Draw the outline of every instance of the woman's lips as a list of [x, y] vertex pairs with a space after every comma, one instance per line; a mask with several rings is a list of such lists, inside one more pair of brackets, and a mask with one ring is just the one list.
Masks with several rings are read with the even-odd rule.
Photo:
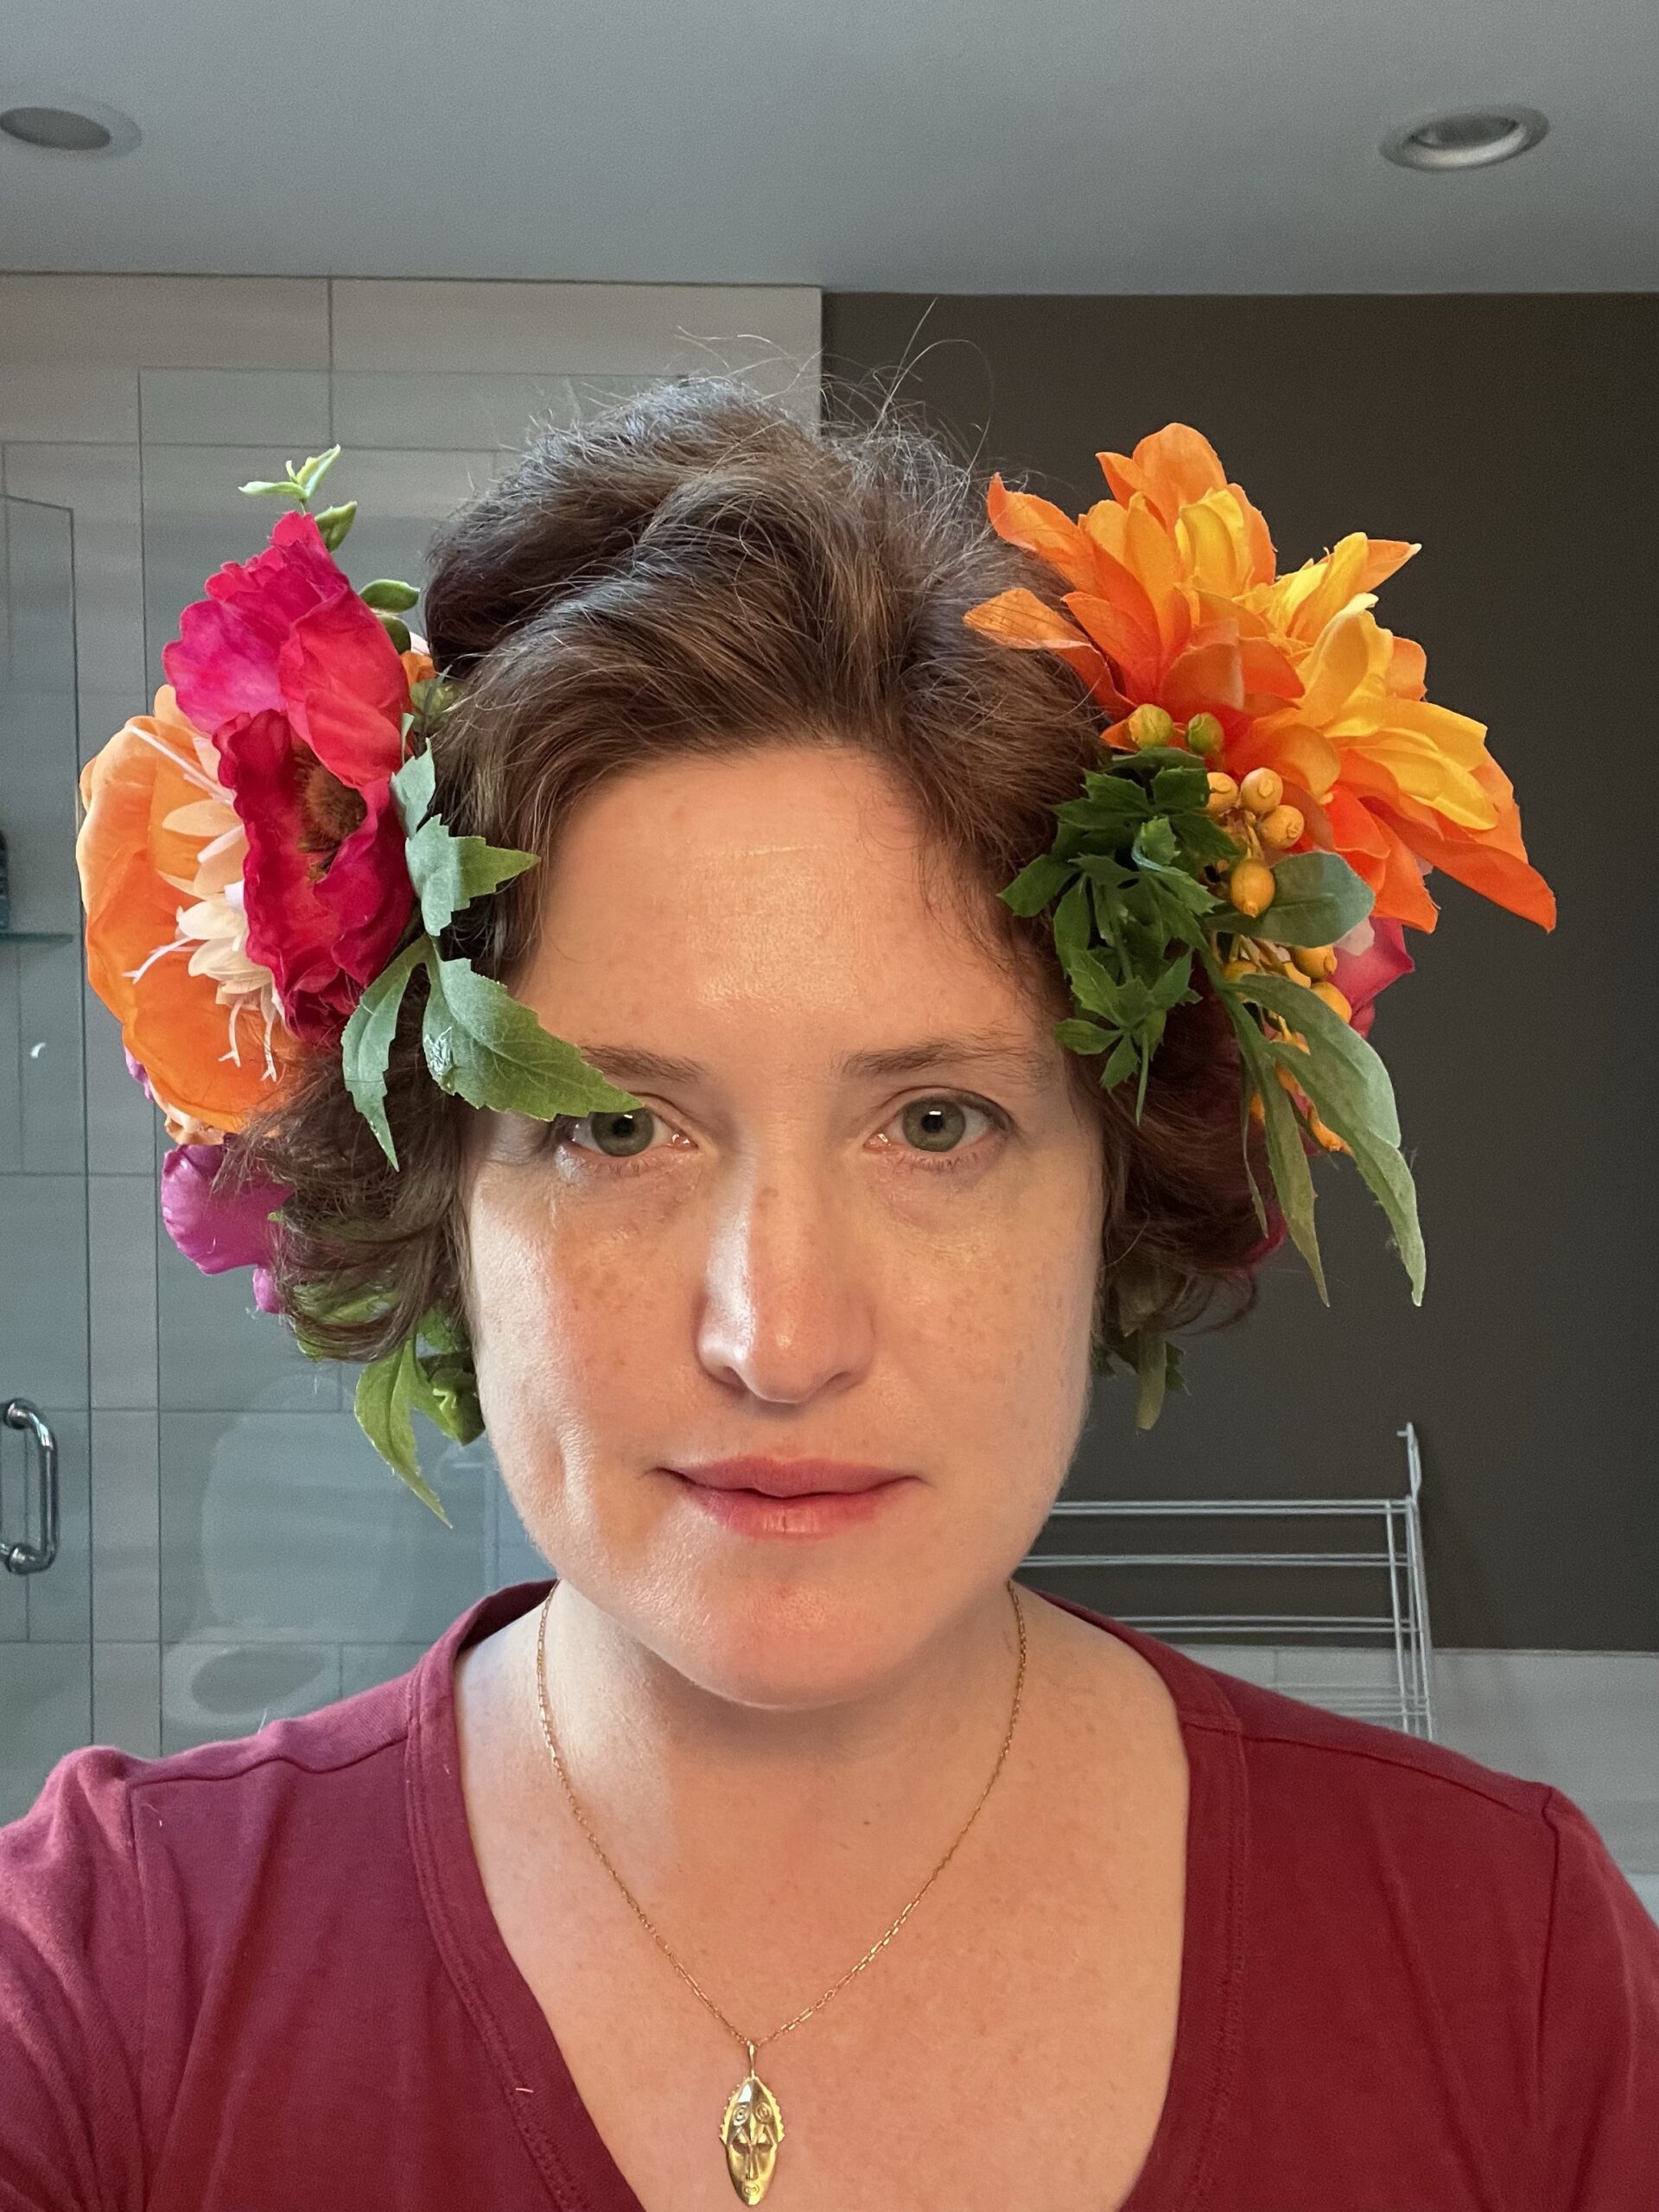
[[810, 1492], [791, 1497], [779, 1497], [742, 1488], [714, 1488], [666, 1469], [663, 1470], [691, 1502], [735, 1532], [752, 1536], [817, 1537], [834, 1534], [874, 1519], [895, 1497], [912, 1485], [915, 1478], [902, 1477], [860, 1491], [846, 1492]]

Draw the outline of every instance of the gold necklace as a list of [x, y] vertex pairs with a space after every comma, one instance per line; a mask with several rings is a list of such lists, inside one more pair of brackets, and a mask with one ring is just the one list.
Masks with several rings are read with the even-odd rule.
[[1014, 1605], [1019, 1637], [1019, 1663], [1010, 1720], [994, 1771], [961, 1833], [921, 1888], [877, 1942], [830, 1989], [788, 2023], [758, 2041], [746, 2037], [720, 2010], [671, 1950], [609, 1859], [581, 1810], [559, 1756], [550, 1723], [546, 1694], [545, 1625], [556, 1580], [543, 1602], [537, 1631], [537, 1677], [541, 1727], [554, 1765], [574, 1814], [599, 1858], [657, 1945], [708, 2008], [747, 2049], [747, 2073], [729, 2097], [719, 2130], [733, 2186], [746, 2206], [760, 2202], [771, 2183], [785, 2129], [777, 2097], [753, 2070], [756, 2049], [791, 2030], [818, 2010], [882, 1950], [941, 1873], [976, 1821], [1006, 1760], [1018, 1715], [1027, 1662], [1027, 1635], [1017, 1587], [1010, 1578], [1007, 1585]]

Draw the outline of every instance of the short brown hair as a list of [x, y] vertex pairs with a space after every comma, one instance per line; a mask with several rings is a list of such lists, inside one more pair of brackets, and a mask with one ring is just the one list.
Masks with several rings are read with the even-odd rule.
[[[577, 801], [603, 780], [664, 757], [728, 754], [788, 738], [860, 747], [896, 776], [922, 824], [925, 860], [944, 861], [978, 942], [1036, 983], [1058, 1020], [1074, 1011], [1047, 916], [1019, 918], [995, 894], [1053, 840], [1054, 811], [1101, 760], [1100, 721], [1072, 673], [1052, 656], [996, 645], [963, 624], [968, 607], [1014, 584], [1052, 596], [1052, 576], [988, 529], [982, 486], [935, 436], [884, 406], [874, 421], [806, 428], [779, 405], [724, 379], [666, 382], [582, 425], [542, 435], [512, 468], [437, 531], [424, 603], [429, 647], [461, 695], [434, 743], [437, 806], [454, 830], [550, 855]], [[391, 1348], [434, 1306], [466, 1325], [458, 1195], [466, 1105], [437, 1089], [421, 1058], [418, 970], [391, 1054], [385, 1106], [402, 1165], [393, 1171], [345, 1088], [337, 1050], [305, 1056], [282, 1105], [249, 1134], [249, 1152], [294, 1193], [284, 1206], [274, 1271], [285, 1309], [301, 1319], [316, 1312], [315, 1295], [378, 1290], [388, 1302], [376, 1320], [306, 1325], [308, 1339], [340, 1357], [367, 1359]], [[1133, 1118], [1134, 1081], [1102, 1091], [1096, 1062], [1067, 1053], [1070, 1074], [1101, 1123], [1105, 1197], [1095, 1318], [1096, 1365], [1109, 1332], [1191, 1327], [1229, 1290], [1238, 1318], [1255, 1299], [1252, 1263], [1264, 1246], [1242, 1162], [1237, 1052], [1221, 1007], [1203, 983], [1198, 1001], [1175, 1008], [1153, 1064], [1141, 1124]], [[509, 983], [535, 947], [542, 872], [533, 869], [455, 918], [445, 947]]]

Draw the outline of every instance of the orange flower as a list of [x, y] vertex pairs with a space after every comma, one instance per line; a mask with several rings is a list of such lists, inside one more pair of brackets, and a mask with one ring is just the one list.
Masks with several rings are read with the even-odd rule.
[[1351, 533], [1322, 558], [1279, 579], [1268, 524], [1199, 432], [1177, 423], [1140, 442], [1132, 455], [1097, 455], [1112, 493], [1074, 522], [1050, 502], [991, 483], [988, 512], [997, 533], [1043, 560], [1065, 581], [1062, 612], [1027, 589], [1008, 590], [969, 610], [969, 625], [1003, 644], [1058, 652], [1077, 671], [1109, 719], [1106, 742], [1128, 747], [1117, 728], [1139, 703], [1159, 704], [1181, 726], [1201, 710], [1218, 718], [1225, 743], [1217, 765], [1238, 779], [1259, 766], [1275, 769], [1306, 823], [1300, 845], [1338, 851], [1373, 889], [1376, 915], [1432, 931], [1439, 913], [1424, 885], [1425, 861], [1548, 930], [1555, 925], [1554, 895], [1527, 861], [1511, 784], [1484, 747], [1485, 726], [1426, 700], [1422, 648], [1382, 628], [1372, 615], [1376, 588], [1421, 548]]
[[280, 1016], [270, 972], [247, 957], [240, 888], [246, 837], [218, 776], [214, 748], [178, 710], [171, 687], [157, 691], [153, 715], [131, 717], [82, 771], [79, 787], [86, 814], [75, 845], [84, 900], [89, 980], [121, 1025], [124, 1042], [175, 1135], [201, 1139], [238, 1130], [279, 1080], [295, 1045]]

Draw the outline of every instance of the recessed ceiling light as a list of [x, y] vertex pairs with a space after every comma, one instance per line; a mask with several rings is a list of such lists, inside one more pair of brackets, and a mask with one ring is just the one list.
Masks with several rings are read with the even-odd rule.
[[1402, 126], [1389, 134], [1379, 149], [1386, 158], [1400, 166], [1433, 170], [1457, 169], [1491, 166], [1528, 150], [1545, 136], [1549, 127], [1546, 117], [1530, 106], [1508, 105], [1446, 112]]
[[107, 157], [129, 152], [139, 143], [142, 134], [131, 118], [112, 108], [52, 87], [0, 86], [0, 133], [30, 151], [81, 157]]

